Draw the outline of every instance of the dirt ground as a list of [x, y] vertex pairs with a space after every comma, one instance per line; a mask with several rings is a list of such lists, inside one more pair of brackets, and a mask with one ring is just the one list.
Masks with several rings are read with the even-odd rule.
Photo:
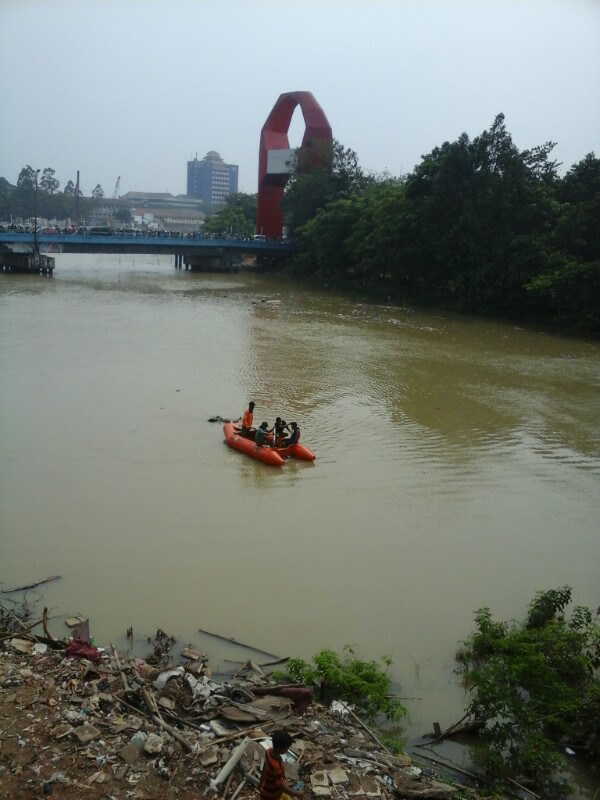
[[[188, 645], [176, 658], [168, 654], [167, 662], [124, 658], [109, 648], [68, 653], [67, 642], [55, 643], [23, 633], [12, 636], [0, 633], [0, 797], [21, 800], [50, 797], [125, 800], [130, 798], [196, 800], [205, 797], [235, 800], [256, 797], [262, 759], [273, 731], [284, 727], [294, 739], [285, 768], [289, 780], [307, 796], [344, 799], [421, 797], [441, 799], [455, 797], [456, 789], [413, 765], [407, 755], [392, 755], [350, 709], [344, 706], [336, 713], [312, 701], [310, 689], [278, 685], [250, 660], [226, 683], [213, 682], [205, 655]], [[240, 752], [244, 754], [213, 791], [211, 782]]]

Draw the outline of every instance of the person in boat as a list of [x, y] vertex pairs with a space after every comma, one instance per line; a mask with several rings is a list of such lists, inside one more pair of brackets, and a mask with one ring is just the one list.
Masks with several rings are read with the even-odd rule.
[[279, 417], [277, 417], [274, 425], [271, 430], [274, 434], [274, 446], [279, 446], [281, 442], [284, 438], [284, 431], [288, 431], [290, 434], [290, 429], [286, 422]]
[[270, 445], [271, 443], [268, 438], [270, 431], [268, 428], [268, 422], [262, 422], [260, 426], [256, 431], [255, 437], [255, 441], [257, 449], [263, 445]]
[[287, 447], [298, 443], [300, 436], [300, 429], [296, 422], [290, 422], [291, 428], [290, 436], [284, 439], [281, 444], [281, 447]]
[[266, 751], [262, 772], [259, 784], [259, 795], [262, 800], [282, 800], [285, 796], [299, 798], [304, 798], [303, 793], [292, 788], [286, 780], [284, 763], [282, 757], [288, 750], [292, 743], [292, 738], [286, 730], [276, 730], [272, 736], [272, 747]]
[[252, 428], [253, 420], [253, 412], [255, 404], [252, 400], [249, 404], [248, 409], [243, 412], [240, 434], [241, 435], [247, 438], [253, 438], [254, 429]]

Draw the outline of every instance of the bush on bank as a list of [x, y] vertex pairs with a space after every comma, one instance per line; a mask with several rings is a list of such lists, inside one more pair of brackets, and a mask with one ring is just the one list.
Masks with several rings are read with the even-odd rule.
[[484, 749], [479, 754], [483, 765], [491, 776], [497, 777], [507, 773], [533, 780], [546, 798], [563, 797], [568, 788], [556, 778], [565, 766], [563, 753], [565, 746], [585, 756], [593, 763], [600, 763], [600, 608], [595, 614], [584, 606], [576, 606], [568, 617], [564, 611], [571, 601], [571, 587], [538, 592], [530, 603], [526, 619], [522, 622], [498, 622], [493, 619], [489, 608], [479, 609], [475, 615], [476, 628], [457, 653], [458, 671], [470, 698], [467, 710], [475, 719], [486, 721], [483, 735]]
[[539, 319], [587, 332], [600, 332], [600, 161], [592, 152], [560, 178], [557, 163], [549, 157], [555, 144], [549, 142], [522, 152], [515, 146], [500, 113], [490, 128], [472, 140], [465, 134], [425, 155], [409, 176], [364, 176], [355, 154], [336, 143], [332, 168], [321, 167], [313, 173], [298, 172], [292, 177], [283, 205], [290, 233], [301, 249], [291, 269], [294, 273], [330, 285], [383, 294], [398, 302], [429, 302], [452, 306], [460, 310], [525, 319]]
[[390, 721], [396, 721], [406, 715], [406, 710], [399, 700], [391, 694], [391, 680], [387, 672], [392, 662], [388, 656], [383, 656], [380, 662], [374, 660], [364, 661], [356, 658], [353, 649], [346, 645], [343, 657], [329, 649], [324, 649], [315, 654], [311, 663], [298, 658], [289, 659], [285, 666], [285, 671], [276, 673], [276, 677], [291, 682], [315, 686], [320, 699], [326, 702], [337, 699], [354, 704], [356, 708], [367, 720], [372, 721], [379, 716], [383, 716]]

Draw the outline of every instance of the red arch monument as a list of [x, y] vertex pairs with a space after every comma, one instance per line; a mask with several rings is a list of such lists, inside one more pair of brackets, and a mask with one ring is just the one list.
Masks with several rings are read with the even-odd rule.
[[300, 150], [300, 155], [309, 148], [311, 143], [320, 141], [327, 145], [318, 155], [316, 150], [310, 157], [312, 163], [322, 162], [323, 158], [331, 159], [332, 147], [332, 134], [331, 127], [322, 109], [312, 94], [306, 90], [281, 94], [270, 113], [262, 129], [260, 141], [257, 216], [256, 232], [271, 237], [281, 238], [283, 228], [283, 214], [280, 207], [289, 173], [288, 164], [293, 154], [289, 147], [288, 132], [290, 123], [296, 107], [300, 105], [306, 126]]

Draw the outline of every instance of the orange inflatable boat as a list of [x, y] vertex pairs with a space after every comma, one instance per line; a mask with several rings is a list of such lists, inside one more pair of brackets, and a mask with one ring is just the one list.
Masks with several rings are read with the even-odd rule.
[[226, 444], [231, 448], [245, 454], [262, 462], [276, 466], [282, 466], [284, 463], [284, 457], [291, 456], [302, 460], [311, 461], [315, 461], [315, 455], [306, 447], [298, 443], [287, 447], [279, 448], [274, 448], [266, 446], [257, 447], [254, 441], [239, 435], [236, 431], [237, 425], [231, 422], [224, 424], [223, 430]]

